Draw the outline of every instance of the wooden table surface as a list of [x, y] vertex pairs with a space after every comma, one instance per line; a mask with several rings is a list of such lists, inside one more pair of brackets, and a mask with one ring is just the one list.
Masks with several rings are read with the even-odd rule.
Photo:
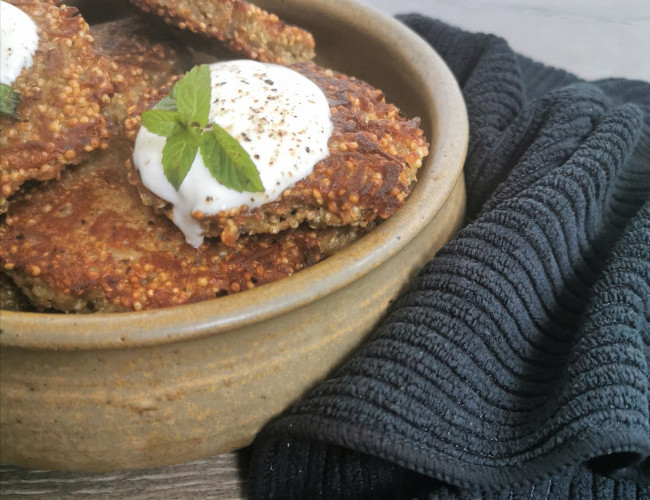
[[[493, 33], [504, 37], [515, 50], [547, 64], [563, 68], [587, 79], [594, 79], [613, 76], [650, 80], [650, 64], [646, 61], [650, 49], [650, 0], [575, 0], [571, 2], [564, 0], [418, 0], [362, 0], [362, 2], [391, 14], [417, 12], [431, 16], [468, 30]], [[0, 466], [0, 498], [120, 498], [153, 500], [187, 498], [246, 499], [246, 478], [249, 449], [200, 461], [155, 469], [101, 474], [82, 474], [22, 469], [8, 465]]]

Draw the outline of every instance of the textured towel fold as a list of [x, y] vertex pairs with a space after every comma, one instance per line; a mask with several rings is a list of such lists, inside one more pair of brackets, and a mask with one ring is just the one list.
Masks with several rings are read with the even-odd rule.
[[373, 336], [355, 356], [303, 400], [265, 428], [255, 441], [251, 470], [251, 485], [253, 498], [360, 499], [438, 498], [487, 499], [650, 499], [650, 83], [615, 79], [588, 83], [513, 53], [504, 41], [494, 36], [467, 33], [415, 14], [400, 19], [426, 39], [446, 61], [462, 87], [470, 119], [470, 145], [465, 169], [470, 223], [420, 273]]

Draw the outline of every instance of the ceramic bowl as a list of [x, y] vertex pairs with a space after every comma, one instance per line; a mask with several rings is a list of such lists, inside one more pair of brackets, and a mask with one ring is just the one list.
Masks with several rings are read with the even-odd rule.
[[159, 466], [212, 456], [248, 445], [266, 422], [277, 415], [350, 356], [382, 318], [412, 277], [458, 229], [464, 218], [465, 196], [462, 169], [467, 147], [468, 127], [463, 100], [454, 78], [439, 56], [422, 40], [397, 21], [349, 0], [271, 0], [257, 2], [287, 21], [309, 29], [315, 34], [319, 63], [372, 83], [409, 116], [419, 116], [432, 147], [413, 193], [400, 211], [344, 251], [291, 277], [249, 291], [196, 304], [140, 313], [77, 315], [2, 312], [0, 342], [0, 462], [7, 464], [50, 469], [100, 471]]

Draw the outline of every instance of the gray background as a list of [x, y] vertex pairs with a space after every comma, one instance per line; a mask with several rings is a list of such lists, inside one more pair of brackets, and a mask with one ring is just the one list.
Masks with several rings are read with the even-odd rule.
[[399, 0], [358, 0], [392, 15], [399, 13], [419, 12], [468, 30], [493, 33], [504, 37], [516, 51], [545, 63], [565, 69], [587, 79], [594, 79], [613, 76], [650, 80], [650, 0]]

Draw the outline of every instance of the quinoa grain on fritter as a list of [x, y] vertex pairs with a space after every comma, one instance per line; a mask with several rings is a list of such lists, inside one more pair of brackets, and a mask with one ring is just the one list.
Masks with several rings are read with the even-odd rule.
[[310, 33], [295, 26], [285, 24], [275, 15], [267, 12], [243, 0], [131, 0], [132, 3], [146, 12], [150, 12], [161, 17], [168, 23], [223, 42], [229, 49], [243, 56], [262, 61], [286, 64], [312, 60], [314, 56], [314, 39]]
[[39, 44], [30, 68], [24, 69], [11, 86], [21, 97], [17, 120], [4, 115], [0, 116], [0, 213], [5, 212], [8, 204], [7, 199], [17, 191], [24, 182], [34, 179], [42, 181], [58, 177], [65, 165], [80, 163], [92, 150], [105, 147], [108, 133], [101, 108], [109, 102], [113, 88], [110, 76], [110, 62], [96, 56], [88, 25], [75, 8], [55, 5], [49, 0], [11, 0], [9, 2], [28, 14], [38, 27]]

